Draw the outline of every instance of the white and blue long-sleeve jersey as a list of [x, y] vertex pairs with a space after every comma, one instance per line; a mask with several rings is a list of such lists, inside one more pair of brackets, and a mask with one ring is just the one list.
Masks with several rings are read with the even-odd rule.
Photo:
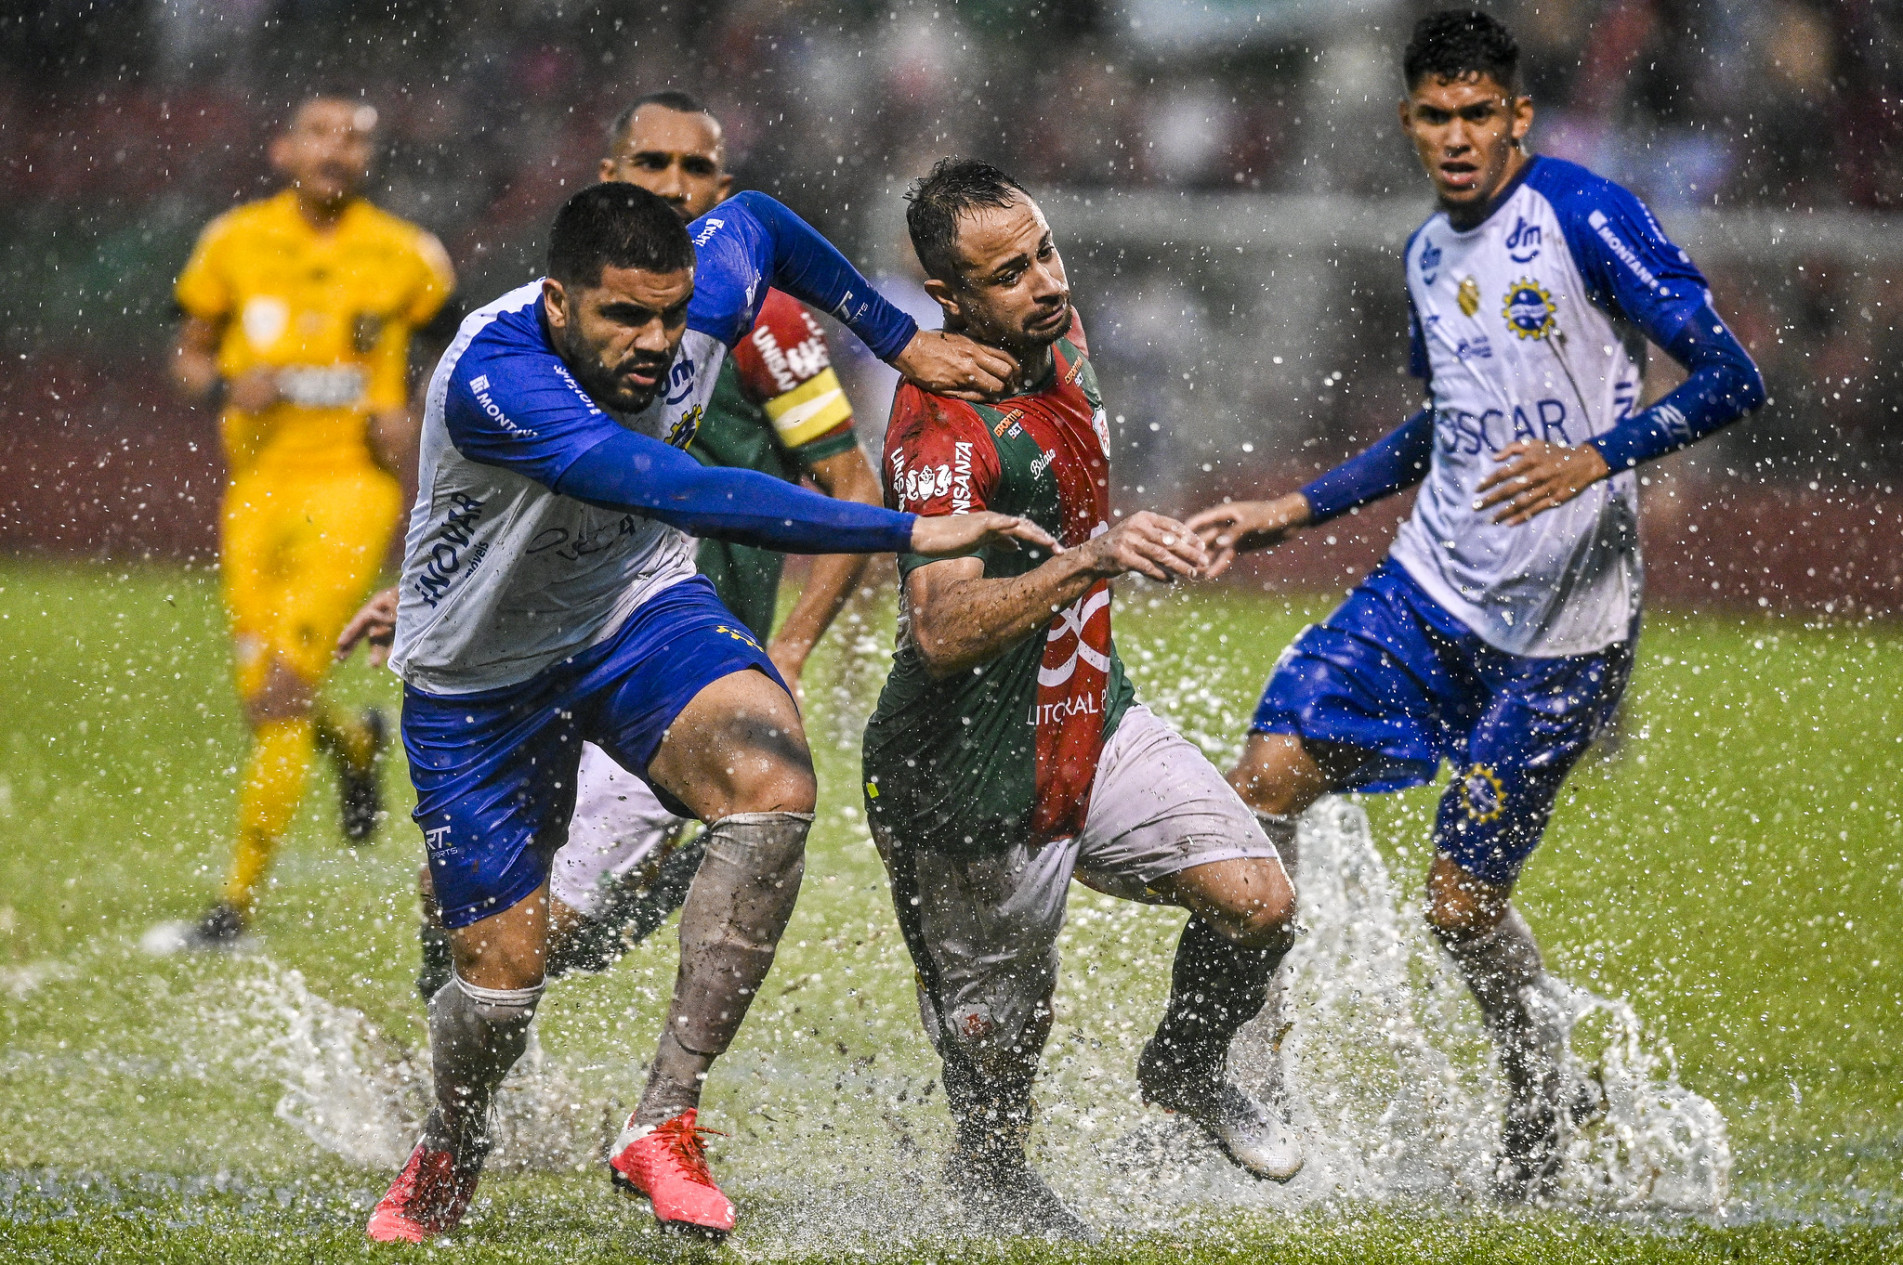
[[[1530, 159], [1483, 223], [1462, 233], [1439, 212], [1416, 231], [1405, 250], [1413, 373], [1428, 380], [1430, 405], [1383, 441], [1304, 488], [1318, 522], [1425, 479], [1413, 513], [1400, 530], [1391, 555], [1430, 595], [1490, 645], [1510, 653], [1541, 658], [1593, 652], [1628, 637], [1641, 600], [1635, 465], [1693, 442], [1761, 405], [1765, 394], [1756, 367], [1716, 314], [1704, 278], [1631, 192], [1570, 162]], [[1598, 447], [1614, 473], [1568, 503], [1515, 526], [1494, 523], [1496, 509], [1475, 510], [1479, 483], [1500, 467], [1494, 454], [1523, 438]], [[1647, 338], [1690, 370], [1688, 381], [1648, 409], [1637, 411]]]
[[755, 472], [704, 466], [686, 454], [727, 348], [750, 329], [768, 289], [774, 286], [839, 317], [883, 360], [897, 355], [916, 332], [916, 323], [888, 303], [820, 236], [771, 198], [750, 191], [722, 204], [691, 225], [698, 260], [686, 334], [654, 402], [637, 415], [611, 415], [586, 393], [556, 352], [544, 323], [540, 280], [509, 292], [466, 318], [431, 378], [421, 439], [418, 498], [409, 523], [391, 668], [429, 694], [463, 694], [517, 684], [561, 659], [609, 638], [641, 603], [695, 573], [693, 533], [792, 552], [869, 552], [906, 550], [914, 516], [818, 495]]

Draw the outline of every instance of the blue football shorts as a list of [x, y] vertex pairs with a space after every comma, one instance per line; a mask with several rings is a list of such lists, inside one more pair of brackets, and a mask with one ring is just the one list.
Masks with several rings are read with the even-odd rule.
[[698, 576], [670, 587], [636, 608], [612, 637], [515, 685], [466, 695], [434, 695], [406, 686], [401, 731], [418, 800], [413, 816], [423, 832], [435, 891], [445, 927], [462, 927], [509, 908], [535, 892], [548, 877], [553, 856], [565, 841], [575, 802], [577, 773], [583, 741], [594, 742], [627, 770], [643, 778], [668, 726], [702, 688], [734, 672], [757, 668], [784, 689], [784, 681], [746, 627], [720, 603], [709, 581]]
[[1512, 655], [1488, 645], [1435, 601], [1391, 559], [1372, 572], [1324, 623], [1305, 629], [1279, 661], [1265, 689], [1250, 729], [1361, 749], [1370, 755], [1341, 790], [1386, 791], [1431, 783], [1443, 758], [1456, 772], [1438, 806], [1435, 848], [1482, 882], [1509, 887], [1538, 845], [1564, 778], [1613, 714], [1629, 679], [1637, 627], [1627, 639], [1596, 653], [1548, 658]]

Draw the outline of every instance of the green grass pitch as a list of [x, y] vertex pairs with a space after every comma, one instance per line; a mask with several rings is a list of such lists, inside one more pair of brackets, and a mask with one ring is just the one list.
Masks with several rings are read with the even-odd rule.
[[[1177, 1190], [1148, 1211], [1143, 1180], [1124, 1185], [1105, 1245], [1083, 1250], [932, 1237], [945, 1127], [899, 941], [858, 806], [854, 720], [867, 706], [891, 624], [886, 610], [830, 638], [807, 683], [823, 796], [803, 900], [766, 991], [707, 1095], [715, 1165], [742, 1206], [743, 1225], [725, 1249], [685, 1248], [652, 1232], [645, 1211], [612, 1195], [590, 1151], [636, 1088], [672, 975], [671, 932], [641, 947], [609, 974], [556, 984], [539, 1020], [542, 1064], [521, 1098], [524, 1127], [559, 1137], [537, 1164], [493, 1174], [448, 1251], [470, 1261], [937, 1259], [1217, 1262], [1903, 1261], [1903, 916], [1903, 639], [1893, 627], [1653, 615], [1645, 634], [1618, 753], [1581, 766], [1521, 890], [1556, 973], [1635, 1007], [1655, 1048], [1675, 1050], [1680, 1080], [1724, 1111], [1736, 1164], [1725, 1218], [1503, 1213], [1456, 1202], [1272, 1193], [1239, 1209]], [[337, 836], [334, 782], [321, 767], [262, 911], [259, 955], [208, 962], [144, 957], [136, 941], [155, 919], [195, 915], [222, 875], [243, 736], [231, 690], [215, 577], [201, 570], [0, 564], [0, 1259], [307, 1262], [422, 1257], [362, 1244], [361, 1220], [391, 1174], [313, 1141], [313, 1131], [416, 1110], [413, 874], [420, 854], [399, 761], [386, 770], [395, 816], [373, 846], [353, 852]], [[1173, 917], [1119, 905], [1076, 892], [1039, 1146], [1060, 1187], [1091, 1165], [1082, 1139], [1151, 1119], [1130, 1101], [1133, 1052], [1162, 1002]], [[1119, 597], [1119, 642], [1145, 696], [1222, 759], [1231, 754], [1273, 656], [1328, 601], [1143, 590]], [[1417, 885], [1434, 792], [1368, 800], [1376, 840], [1403, 889]], [[355, 663], [337, 677], [337, 697], [395, 706], [394, 682]]]

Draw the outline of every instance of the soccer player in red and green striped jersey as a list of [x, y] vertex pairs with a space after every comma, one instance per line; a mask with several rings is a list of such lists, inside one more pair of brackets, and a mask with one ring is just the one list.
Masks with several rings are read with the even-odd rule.
[[1262, 1008], [1272, 971], [1289, 944], [1294, 899], [1274, 843], [1202, 753], [1135, 701], [1110, 634], [1111, 579], [1132, 570], [1162, 581], [1199, 575], [1205, 556], [1182, 523], [1144, 511], [1111, 523], [1106, 417], [1060, 257], [1040, 209], [1013, 179], [985, 163], [947, 158], [913, 189], [907, 227], [948, 326], [1016, 358], [1020, 374], [998, 402], [974, 404], [902, 386], [894, 404], [884, 459], [888, 506], [930, 516], [1001, 510], [1030, 518], [1059, 540], [1062, 551], [991, 549], [948, 561], [901, 555], [902, 631], [891, 674], [865, 737], [866, 807], [918, 973], [923, 1017], [939, 1055], [959, 1136], [947, 1176], [969, 1210], [1000, 1228], [1038, 1234], [1090, 1235], [1024, 1161], [1031, 1085], [1051, 1021], [1059, 933], [1072, 874], [1101, 891], [1190, 910], [1173, 969], [1170, 1003], [1137, 1068], [1145, 1098], [1196, 1119], [1248, 1172], [1285, 1181], [1302, 1163], [1283, 1117], [1244, 1094], [1224, 1074], [1230, 1038]]

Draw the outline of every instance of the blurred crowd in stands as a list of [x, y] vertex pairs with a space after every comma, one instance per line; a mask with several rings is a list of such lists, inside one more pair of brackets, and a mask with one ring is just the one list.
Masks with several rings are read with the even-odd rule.
[[[0, 352], [74, 358], [123, 370], [161, 354], [171, 317], [169, 284], [199, 227], [220, 210], [271, 188], [263, 142], [297, 99], [315, 89], [360, 95], [380, 110], [386, 143], [376, 200], [438, 231], [477, 301], [533, 270], [536, 236], [554, 205], [592, 172], [607, 122], [630, 96], [669, 85], [697, 91], [723, 116], [740, 181], [777, 194], [846, 245], [879, 252], [866, 211], [945, 152], [979, 153], [1044, 186], [1421, 197], [1420, 179], [1394, 129], [1398, 55], [1418, 0], [1268, 0], [1258, 5], [1154, 0], [42, 0], [0, 6], [0, 273]], [[1903, 5], [1877, 0], [1500, 0], [1488, 6], [1517, 29], [1539, 114], [1536, 148], [1587, 163], [1673, 211], [1903, 211]], [[1802, 455], [1824, 443], [1848, 480], [1903, 473], [1899, 426], [1903, 262], [1822, 254], [1713, 276], [1788, 411], [1745, 446], [1804, 478]], [[1315, 350], [1297, 389], [1310, 402], [1353, 384], [1324, 377], [1330, 364], [1390, 382], [1400, 356], [1399, 279], [1391, 260], [1346, 285], [1330, 318], [1354, 343]], [[1184, 338], [1222, 327], [1223, 312], [1196, 307], [1206, 289], [1157, 266], [1096, 271], [1101, 303]], [[1382, 384], [1365, 412], [1312, 413], [1302, 434], [1328, 432], [1317, 461], [1379, 432], [1401, 387]], [[1126, 379], [1164, 370], [1180, 352], [1156, 340], [1123, 352]], [[1101, 338], [1114, 377], [1120, 350]]]

